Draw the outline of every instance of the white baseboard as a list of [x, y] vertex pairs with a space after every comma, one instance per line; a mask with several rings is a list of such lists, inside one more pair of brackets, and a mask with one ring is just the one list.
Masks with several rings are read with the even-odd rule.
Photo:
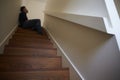
[[84, 78], [76, 67], [70, 59], [66, 54], [65, 52], [56, 40], [46, 27], [45, 28], [47, 31], [50, 38], [50, 40], [51, 38], [54, 43], [59, 49], [68, 61], [73, 68], [82, 80], [86, 80]]
[[15, 31], [17, 27], [17, 24], [10, 32], [9, 34], [8, 32], [8, 34], [0, 44], [0, 54], [3, 54], [4, 48], [5, 45], [8, 44], [10, 38], [11, 38]]

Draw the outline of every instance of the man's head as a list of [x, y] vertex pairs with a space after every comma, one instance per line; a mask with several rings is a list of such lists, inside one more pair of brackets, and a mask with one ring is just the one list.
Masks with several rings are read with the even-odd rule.
[[20, 9], [21, 13], [22, 12], [28, 13], [28, 11], [25, 6], [22, 6]]

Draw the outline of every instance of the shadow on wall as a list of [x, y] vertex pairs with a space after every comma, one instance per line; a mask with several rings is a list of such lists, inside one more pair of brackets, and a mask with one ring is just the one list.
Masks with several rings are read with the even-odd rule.
[[115, 4], [120, 18], [120, 0], [114, 0], [115, 2]]

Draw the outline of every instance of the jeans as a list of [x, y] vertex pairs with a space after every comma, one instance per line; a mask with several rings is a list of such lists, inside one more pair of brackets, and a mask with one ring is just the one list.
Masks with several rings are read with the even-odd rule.
[[23, 28], [32, 28], [33, 30], [37, 30], [38, 33], [42, 33], [42, 30], [41, 23], [40, 19], [33, 19], [29, 20], [25, 22], [24, 21]]

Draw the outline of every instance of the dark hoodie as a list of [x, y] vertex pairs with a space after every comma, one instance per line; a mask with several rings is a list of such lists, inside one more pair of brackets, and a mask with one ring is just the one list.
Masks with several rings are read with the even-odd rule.
[[25, 12], [21, 12], [19, 15], [19, 25], [22, 27], [24, 23], [24, 22], [28, 20], [27, 16]]

